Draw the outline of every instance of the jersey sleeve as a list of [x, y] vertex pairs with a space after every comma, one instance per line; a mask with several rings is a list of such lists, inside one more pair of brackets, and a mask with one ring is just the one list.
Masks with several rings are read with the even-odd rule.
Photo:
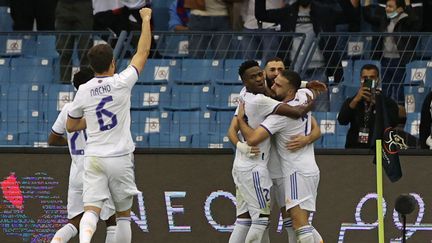
[[67, 113], [68, 107], [67, 109], [68, 105], [65, 105], [59, 114], [57, 118], [52, 127], [52, 132], [58, 135], [64, 135], [64, 134], [66, 131], [66, 122], [68, 111]]
[[256, 111], [261, 113], [261, 115], [265, 117], [270, 115], [274, 113], [281, 103], [281, 102], [278, 101], [264, 95], [260, 94], [259, 96], [258, 105], [259, 109]]
[[277, 115], [270, 115], [262, 122], [260, 126], [264, 128], [270, 135], [272, 135], [276, 133], [286, 126], [286, 124], [285, 117]]
[[119, 74], [119, 82], [125, 85], [130, 89], [132, 89], [132, 88], [137, 81], [138, 79], [139, 73], [137, 69], [132, 65], [129, 65], [127, 68], [120, 73]]
[[69, 117], [74, 119], [78, 119], [82, 118], [84, 114], [83, 105], [82, 106], [84, 97], [81, 89], [79, 89], [75, 96], [74, 100], [69, 107], [68, 114]]

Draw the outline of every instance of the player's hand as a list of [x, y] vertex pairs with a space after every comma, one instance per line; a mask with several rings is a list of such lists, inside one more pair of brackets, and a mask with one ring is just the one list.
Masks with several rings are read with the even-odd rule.
[[291, 151], [296, 151], [304, 147], [310, 143], [310, 137], [301, 135], [295, 135], [291, 137], [291, 141], [290, 141], [286, 144], [286, 148]]
[[245, 113], [244, 106], [245, 106], [243, 101], [239, 101], [239, 109], [237, 115], [238, 119], [243, 119], [245, 115]]
[[247, 157], [252, 158], [257, 157], [260, 153], [260, 152], [259, 148], [254, 146], [250, 146], [247, 144], [239, 141], [236, 145], [237, 150], [238, 150], [242, 153], [246, 155]]
[[152, 12], [153, 11], [149, 8], [141, 8], [139, 12], [142, 20], [150, 21]]
[[314, 90], [319, 96], [319, 94], [327, 91], [327, 85], [317, 80], [312, 80], [307, 83], [306, 88], [311, 89], [309, 90]]
[[358, 102], [362, 100], [366, 100], [364, 101], [370, 102], [371, 100], [371, 93], [370, 88], [366, 87], [361, 87], [358, 92], [354, 99], [356, 99], [357, 103]]

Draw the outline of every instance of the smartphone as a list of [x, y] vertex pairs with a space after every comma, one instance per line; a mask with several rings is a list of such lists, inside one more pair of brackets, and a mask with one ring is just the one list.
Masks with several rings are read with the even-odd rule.
[[367, 87], [371, 89], [375, 88], [375, 80], [371, 79], [365, 79], [363, 83], [363, 87]]

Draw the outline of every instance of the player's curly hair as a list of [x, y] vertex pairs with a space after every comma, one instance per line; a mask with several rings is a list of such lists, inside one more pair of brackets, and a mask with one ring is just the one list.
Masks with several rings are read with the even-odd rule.
[[259, 67], [259, 63], [257, 61], [253, 60], [248, 60], [244, 62], [240, 65], [238, 72], [238, 74], [239, 74], [242, 79], [243, 77], [243, 76], [247, 69], [257, 66]]

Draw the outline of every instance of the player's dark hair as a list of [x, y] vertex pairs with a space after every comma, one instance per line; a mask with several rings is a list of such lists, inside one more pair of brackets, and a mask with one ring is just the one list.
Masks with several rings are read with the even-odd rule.
[[281, 58], [277, 57], [274, 57], [270, 58], [265, 62], [265, 66], [266, 65], [270, 62], [283, 62], [283, 60]]
[[281, 72], [280, 75], [289, 81], [289, 84], [296, 90], [298, 90], [300, 88], [301, 84], [301, 79], [298, 73], [294, 71], [289, 70], [285, 70]]
[[91, 67], [95, 73], [103, 73], [109, 70], [109, 68], [113, 59], [113, 50], [110, 45], [106, 44], [100, 44], [95, 46], [94, 46], [88, 51], [87, 55]]
[[74, 87], [78, 90], [78, 89], [80, 85], [85, 83], [94, 77], [94, 73], [92, 69], [88, 67], [84, 67], [80, 69], [80, 71], [74, 74], [72, 84], [73, 82]]
[[259, 67], [259, 65], [257, 61], [253, 60], [248, 60], [244, 62], [240, 65], [238, 72], [238, 73], [243, 80], [243, 76], [247, 69], [257, 66]]
[[360, 71], [360, 76], [364, 69], [365, 70], [375, 70], [377, 73], [379, 78], [379, 70], [377, 66], [373, 64], [367, 64], [363, 65]]

